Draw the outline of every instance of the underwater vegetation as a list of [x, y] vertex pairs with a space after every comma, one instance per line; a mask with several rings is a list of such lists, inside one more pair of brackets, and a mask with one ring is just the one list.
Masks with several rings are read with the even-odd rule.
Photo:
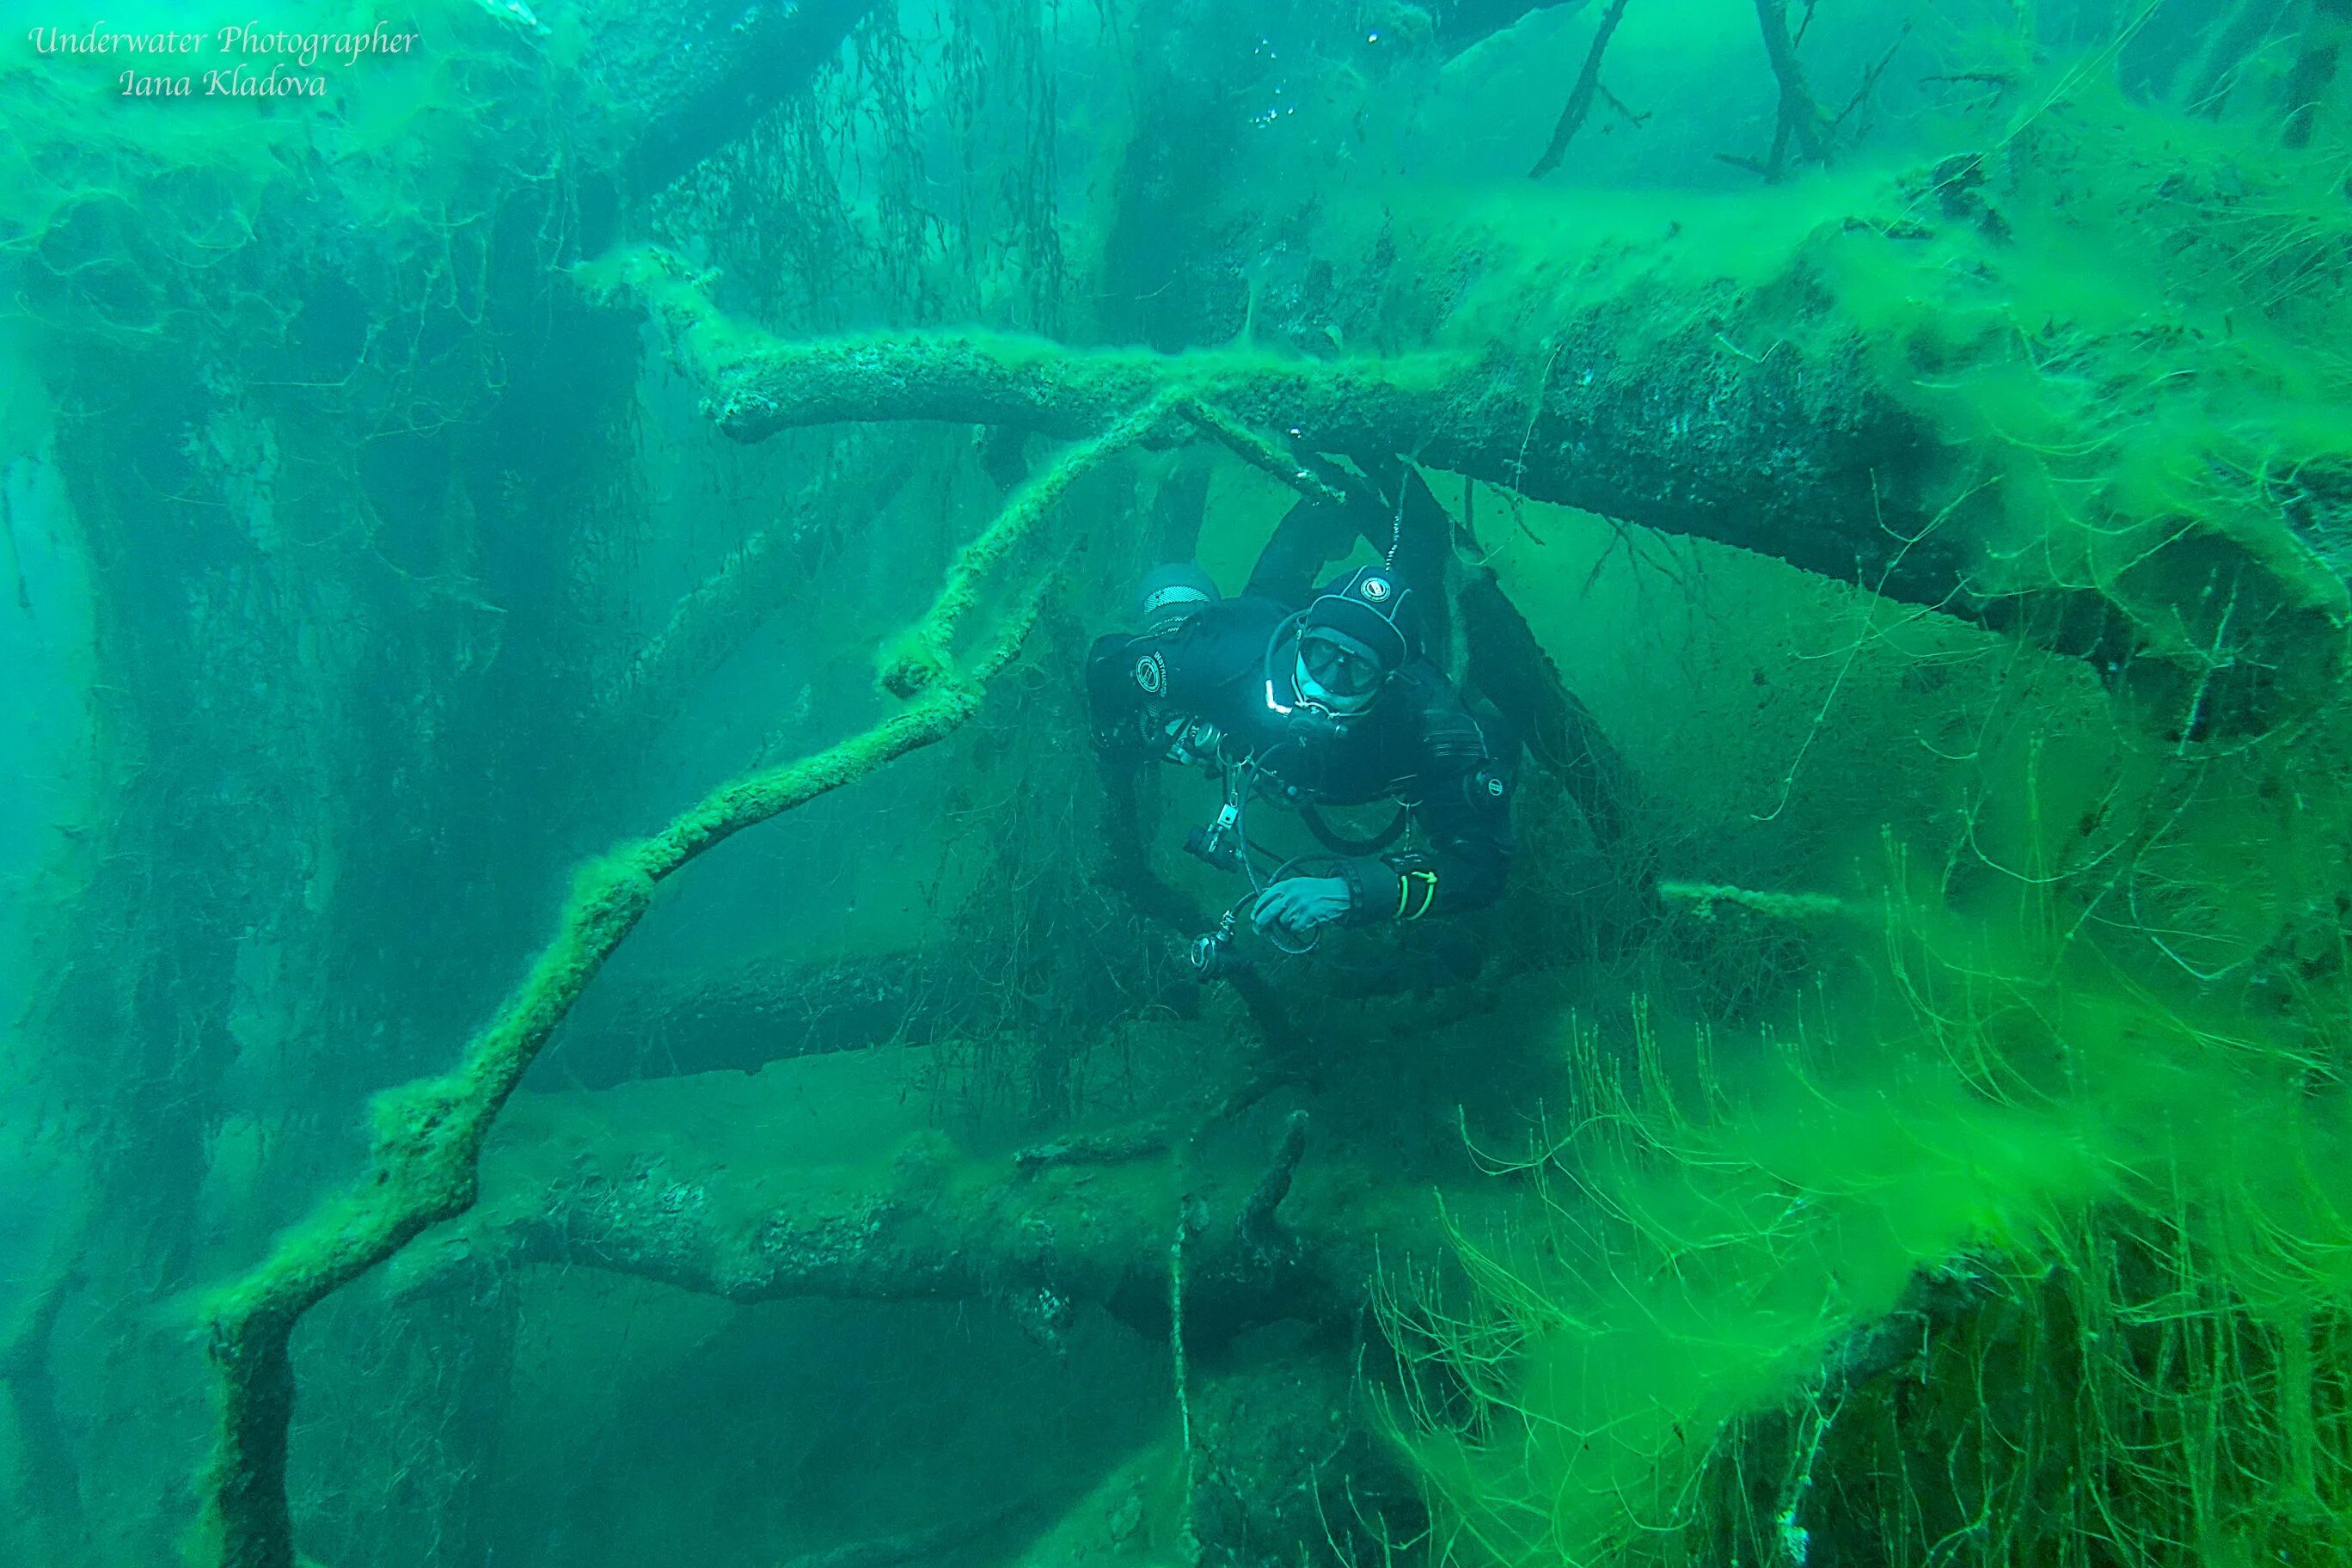
[[[425, 0], [415, 50], [331, 65], [320, 100], [142, 101], [38, 30], [1, 58], [0, 619], [27, 690], [5, 844], [10, 1025], [0, 1147], [1, 1555], [11, 1563], [2257, 1563], [2341, 1557], [2352, 1474], [2347, 625], [2352, 607], [2352, 148], [2339, 0], [1974, 0], [1944, 5], [1671, 0], [704, 5]], [[1218, 802], [1199, 779], [1098, 764], [1078, 672], [1148, 566], [1195, 559], [1230, 593], [1291, 515], [1372, 495], [1348, 558], [1429, 572], [1433, 659], [1513, 747], [1514, 875], [1500, 907], [1188, 973], [1234, 889], [1181, 850]], [[319, 0], [301, 25], [364, 31], [376, 15]]]
[[1491, 1168], [1543, 1194], [1548, 1217], [1499, 1241], [1464, 1238], [1475, 1286], [1465, 1307], [1400, 1290], [1386, 1308], [1401, 1342], [1420, 1347], [1399, 1430], [1444, 1498], [1436, 1525], [1453, 1554], [1507, 1562], [1722, 1559], [2255, 1561], [2342, 1551], [2329, 1479], [2343, 1461], [2327, 1352], [2340, 1312], [2342, 1095], [2275, 1042], [2230, 1037], [2179, 1000], [1981, 938], [1963, 955], [1897, 916], [1886, 1004], [1769, 1043], [1744, 1071], [1717, 1074], [1728, 1041], [1706, 1037], [1683, 1084], [1647, 1030], [1627, 1082], [1598, 1071], [1575, 1102], [1586, 1114], [1525, 1154], [1487, 1153]]

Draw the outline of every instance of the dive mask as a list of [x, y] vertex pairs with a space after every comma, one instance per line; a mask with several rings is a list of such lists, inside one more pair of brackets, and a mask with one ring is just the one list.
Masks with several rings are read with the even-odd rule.
[[1371, 648], [1352, 637], [1324, 627], [1310, 627], [1299, 638], [1295, 679], [1300, 700], [1339, 715], [1351, 716], [1370, 710], [1387, 677], [1381, 661]]

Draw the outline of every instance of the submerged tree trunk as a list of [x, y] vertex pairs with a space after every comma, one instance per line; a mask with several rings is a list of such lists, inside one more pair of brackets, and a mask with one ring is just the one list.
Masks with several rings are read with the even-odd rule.
[[587, 35], [585, 72], [624, 88], [622, 114], [598, 130], [625, 142], [624, 182], [628, 195], [641, 200], [653, 195], [730, 143], [747, 134], [762, 117], [808, 84], [836, 55], [856, 26], [877, 9], [875, 0], [807, 0], [802, 4], [760, 5], [724, 1], [667, 7], [604, 3], [588, 5], [582, 21]]
[[[1537, 365], [1518, 341], [1329, 362], [1228, 349], [1170, 354], [992, 334], [895, 334], [807, 342], [779, 342], [719, 318], [668, 258], [640, 252], [599, 277], [627, 281], [667, 323], [721, 430], [745, 442], [803, 426], [848, 421], [928, 420], [1017, 427], [1068, 438], [1171, 393], [1258, 429], [1286, 430], [1299, 452], [1411, 452], [1424, 465], [1634, 523], [1759, 552], [1895, 599], [2032, 635], [2112, 674], [2132, 674], [2184, 736], [2259, 728], [2316, 700], [2338, 668], [2343, 583], [2314, 558], [2334, 514], [2288, 509], [2267, 523], [2272, 540], [2174, 520], [2116, 571], [2018, 571], [2005, 488], [1975, 468], [1999, 456], [1956, 446], [1887, 375], [1871, 343], [1822, 301], [1792, 321], [1790, 300], [1757, 292], [1690, 290], [1663, 264], [1637, 282], [1559, 316]], [[2312, 543], [2292, 531], [2309, 517]]]

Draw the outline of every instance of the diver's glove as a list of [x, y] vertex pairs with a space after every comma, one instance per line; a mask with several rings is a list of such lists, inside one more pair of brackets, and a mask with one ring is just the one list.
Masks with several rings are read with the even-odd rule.
[[1252, 910], [1253, 926], [1262, 933], [1274, 927], [1295, 936], [1307, 936], [1326, 925], [1346, 919], [1352, 903], [1349, 883], [1339, 878], [1295, 877], [1275, 883], [1261, 895]]

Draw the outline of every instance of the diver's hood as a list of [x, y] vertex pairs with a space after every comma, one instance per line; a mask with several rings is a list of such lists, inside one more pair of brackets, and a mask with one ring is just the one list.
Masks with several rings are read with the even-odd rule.
[[1358, 645], [1376, 662], [1384, 677], [1393, 675], [1413, 658], [1417, 650], [1416, 617], [1411, 610], [1412, 592], [1398, 584], [1383, 566], [1360, 569], [1314, 600], [1305, 612], [1303, 632], [1333, 632]]

